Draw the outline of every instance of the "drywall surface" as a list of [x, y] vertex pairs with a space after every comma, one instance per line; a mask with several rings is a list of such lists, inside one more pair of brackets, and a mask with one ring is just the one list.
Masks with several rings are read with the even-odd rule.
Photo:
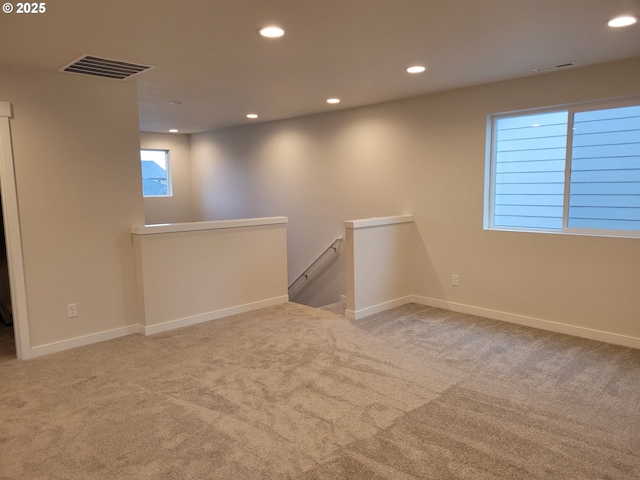
[[[260, 125], [195, 134], [191, 138], [194, 198], [198, 199], [195, 209], [196, 220], [212, 220], [277, 215], [288, 216], [288, 277], [291, 282], [337, 237], [343, 236], [342, 222], [347, 219], [392, 215], [408, 211], [409, 153], [405, 147], [409, 143], [403, 119], [390, 115], [372, 115], [367, 108]], [[344, 292], [344, 260], [328, 254], [326, 262], [318, 266], [319, 273], [309, 277], [307, 285], [297, 285], [291, 299], [315, 306], [338, 302]]]
[[173, 195], [169, 197], [144, 197], [145, 224], [193, 222], [191, 176], [190, 143], [188, 135], [165, 133], [140, 132], [140, 149], [146, 149], [169, 150]]
[[[289, 216], [289, 279], [293, 279], [341, 230], [341, 222], [347, 219], [413, 213], [416, 227], [412, 289], [415, 297], [438, 300], [442, 305], [467, 305], [640, 338], [640, 268], [640, 240], [628, 239], [491, 231], [483, 230], [483, 214], [487, 118], [488, 114], [576, 102], [640, 95], [640, 57], [596, 66], [534, 76], [340, 112], [192, 135], [191, 144], [196, 218], [204, 220], [280, 214]], [[318, 288], [327, 293], [313, 301], [331, 303], [344, 289], [344, 268]], [[460, 285], [451, 286], [452, 274], [459, 275]]]
[[139, 284], [139, 299], [143, 303], [141, 323], [148, 334], [214, 319], [228, 315], [288, 301], [286, 277], [287, 252], [286, 241], [286, 217], [274, 217], [269, 224], [242, 222], [245, 226], [229, 226], [232, 222], [205, 222], [203, 230], [198, 223], [182, 225], [181, 230], [165, 232], [152, 228], [134, 230], [133, 235]]
[[413, 220], [410, 215], [361, 220], [345, 221], [346, 295], [346, 317], [352, 319], [358, 319], [409, 302], [412, 294], [411, 275]]
[[[486, 85], [403, 102], [396, 106], [413, 118], [413, 148], [424, 156], [412, 165], [411, 187], [413, 212], [420, 237], [417, 244], [413, 286], [414, 294], [455, 304], [467, 305], [539, 319], [640, 338], [640, 255], [640, 239], [634, 239], [483, 230], [484, 182], [487, 114], [635, 95], [640, 95], [640, 58]], [[459, 274], [459, 287], [452, 286], [452, 274]]]
[[[133, 251], [129, 231], [132, 224], [141, 223], [144, 218], [139, 161], [139, 144], [136, 84], [93, 79], [61, 73], [51, 74], [24, 70], [3, 68], [0, 74], [3, 101], [12, 102], [14, 115], [11, 124], [25, 271], [26, 293], [32, 347], [40, 347], [109, 331], [125, 332], [127, 327], [138, 322]], [[78, 318], [67, 318], [67, 304], [78, 304]]]

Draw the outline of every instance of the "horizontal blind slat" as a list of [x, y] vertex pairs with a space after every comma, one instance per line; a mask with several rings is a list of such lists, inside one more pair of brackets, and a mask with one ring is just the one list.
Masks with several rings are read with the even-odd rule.
[[572, 157], [575, 159], [590, 158], [626, 157], [640, 156], [640, 143], [635, 143], [634, 144], [606, 145], [574, 146]]
[[587, 146], [591, 146], [627, 144], [636, 144], [640, 149], [640, 130], [624, 130], [626, 131], [606, 132], [597, 132], [586, 134], [574, 134], [573, 141], [573, 147]]
[[563, 211], [563, 206], [551, 206], [529, 205], [520, 205], [510, 206], [496, 205], [495, 214], [499, 216], [512, 216], [553, 218], [562, 217]]
[[618, 182], [613, 183], [600, 183], [596, 184], [594, 183], [590, 184], [586, 183], [572, 183], [570, 187], [570, 196], [583, 194], [592, 195], [628, 195], [633, 196], [638, 195], [639, 184], [635, 182], [626, 183]]
[[538, 194], [545, 195], [549, 194], [556, 195], [564, 195], [564, 184], [504, 184], [495, 186], [495, 194]]
[[572, 171], [595, 170], [623, 170], [640, 168], [640, 156], [633, 156], [631, 157], [601, 157], [585, 159], [573, 159], [572, 164]]
[[566, 135], [566, 124], [559, 124], [557, 125], [533, 126], [529, 126], [521, 128], [516, 128], [505, 130], [499, 130], [496, 135], [497, 141], [526, 139], [535, 138], [544, 138], [550, 136], [555, 136]]
[[595, 184], [604, 183], [617, 183], [640, 182], [640, 169], [630, 170], [612, 170], [600, 169], [602, 170], [573, 171], [571, 182], [573, 183], [591, 183]]
[[505, 152], [496, 152], [496, 163], [499, 164], [503, 162], [523, 162], [534, 161], [557, 160], [565, 161], [566, 155], [566, 150], [564, 146], [563, 148], [554, 148], [525, 151]]
[[524, 115], [503, 118], [499, 118], [496, 123], [497, 130], [505, 130], [517, 128], [529, 127], [533, 125], [547, 126], [548, 125], [566, 125], [568, 116], [568, 112], [564, 111], [558, 111], [558, 112]]
[[593, 110], [576, 113], [576, 120], [573, 122], [579, 124], [582, 122], [599, 121], [609, 119], [629, 118], [640, 117], [640, 106], [635, 105], [633, 106], [612, 108], [608, 109]]
[[518, 162], [507, 162], [501, 163], [496, 166], [496, 173], [528, 173], [537, 172], [560, 171], [564, 172], [565, 162], [564, 160], [546, 160], [544, 161]]
[[585, 122], [574, 122], [574, 133], [579, 134], [606, 132], [640, 129], [640, 117], [634, 117], [632, 118], [616, 118]]
[[575, 207], [629, 207], [640, 208], [640, 196], [632, 195], [596, 195], [582, 194], [578, 195], [574, 194], [570, 196], [570, 206]]
[[572, 212], [572, 218], [599, 220], [629, 220], [640, 221], [640, 208], [626, 207], [606, 207], [598, 206], [596, 207], [573, 207]]
[[496, 184], [502, 184], [517, 183], [521, 184], [548, 183], [564, 183], [564, 171], [554, 172], [541, 172], [519, 173], [496, 173]]
[[620, 220], [594, 220], [586, 219], [570, 218], [568, 225], [571, 228], [597, 229], [610, 230], [635, 231], [640, 230], [640, 221]]
[[562, 229], [562, 218], [551, 218], [529, 217], [503, 216], [494, 216], [494, 225], [500, 227], [526, 228], [539, 229]]
[[536, 151], [541, 149], [558, 148], [564, 148], [566, 145], [566, 135], [538, 138], [497, 141], [497, 152], [522, 151], [532, 150]]
[[512, 194], [495, 195], [495, 206], [506, 205], [528, 205], [551, 206], [563, 206], [563, 195], [534, 195]]

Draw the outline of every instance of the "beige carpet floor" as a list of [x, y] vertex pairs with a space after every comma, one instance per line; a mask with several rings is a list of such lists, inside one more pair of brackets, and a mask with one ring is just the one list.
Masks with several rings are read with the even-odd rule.
[[0, 480], [181, 479], [617, 479], [640, 479], [640, 351], [564, 336], [412, 304], [352, 323], [330, 312], [290, 303], [149, 337], [135, 335], [29, 361], [11, 361], [0, 363]]
[[345, 315], [346, 307], [346, 303], [344, 302], [338, 302], [336, 303], [335, 303], [319, 307], [322, 311], [323, 310], [337, 314], [343, 316]]

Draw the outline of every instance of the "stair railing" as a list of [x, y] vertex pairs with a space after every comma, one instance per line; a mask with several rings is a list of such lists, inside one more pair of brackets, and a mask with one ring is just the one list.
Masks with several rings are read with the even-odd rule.
[[308, 279], [308, 273], [311, 269], [328, 251], [332, 250], [337, 254], [337, 248], [336, 244], [342, 241], [343, 237], [338, 237], [332, 241], [322, 252], [312, 263], [292, 282], [289, 284], [288, 289], [291, 289], [293, 285], [297, 282], [302, 278]]

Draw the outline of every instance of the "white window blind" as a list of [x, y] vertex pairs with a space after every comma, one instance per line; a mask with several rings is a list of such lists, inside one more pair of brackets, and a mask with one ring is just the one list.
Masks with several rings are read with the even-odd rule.
[[552, 229], [561, 229], [563, 220], [564, 189], [567, 135], [568, 111], [555, 112], [514, 117], [498, 118], [495, 124], [495, 147], [493, 220], [494, 226]]
[[617, 230], [640, 230], [640, 106], [627, 107], [574, 113], [574, 121], [568, 226], [574, 228]]
[[512, 230], [527, 230], [640, 237], [640, 99], [615, 102], [569, 106], [559, 109], [525, 113], [496, 115], [491, 117], [490, 154], [487, 159], [485, 228]]

